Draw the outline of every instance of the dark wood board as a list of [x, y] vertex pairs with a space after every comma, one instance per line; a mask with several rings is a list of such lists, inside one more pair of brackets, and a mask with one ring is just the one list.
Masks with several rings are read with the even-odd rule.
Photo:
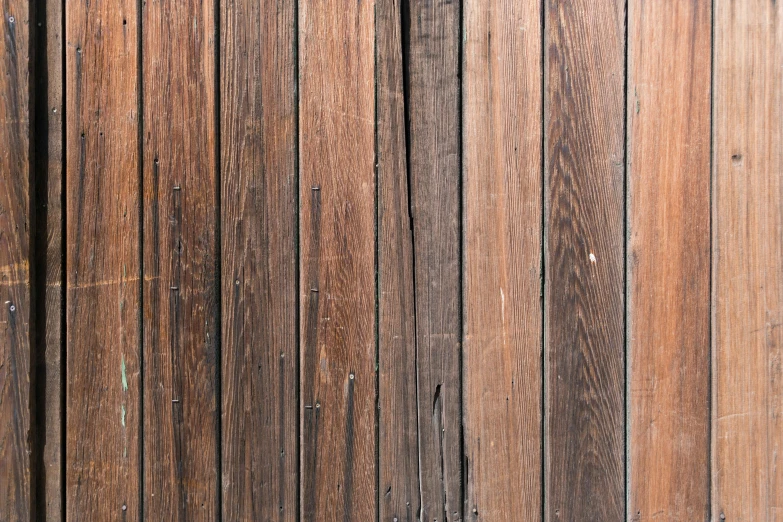
[[16, 0], [6, 0], [0, 10], [0, 145], [0, 277], [0, 470], [0, 520], [25, 521], [30, 517], [30, 492], [31, 480], [28, 437], [31, 426], [30, 405], [30, 339], [31, 299], [29, 282], [31, 242], [29, 222], [30, 206], [30, 183], [29, 130], [30, 120], [28, 90], [30, 36], [28, 2]]
[[628, 125], [628, 329], [629, 519], [646, 521], [660, 513], [674, 520], [708, 520], [709, 510], [710, 246], [710, 148], [711, 4], [684, 0], [672, 0], [661, 2], [629, 2]]
[[214, 4], [193, 2], [175, 3], [158, 0], [147, 0], [142, 7], [143, 104], [144, 272], [144, 475], [145, 517], [169, 520], [213, 520], [220, 515], [218, 505], [218, 371], [218, 301], [216, 215], [217, 196], [215, 83], [216, 25]]
[[376, 87], [377, 115], [376, 137], [377, 147], [378, 212], [377, 219], [378, 240], [379, 386], [379, 435], [380, 521], [417, 521], [421, 505], [418, 444], [417, 373], [413, 263], [413, 244], [410, 210], [410, 191], [407, 164], [406, 129], [406, 108], [403, 53], [403, 21], [401, 3], [394, 0], [379, 0], [376, 4], [377, 83]]
[[223, 403], [222, 440], [223, 520], [298, 520], [298, 399], [297, 248], [298, 198], [297, 191], [296, 32], [295, 3], [285, 0], [234, 0], [221, 3], [220, 97], [221, 101], [221, 155], [222, 325]]
[[542, 54], [541, 1], [471, 0], [465, 3], [465, 64], [463, 110], [465, 209], [465, 337], [463, 370], [465, 385], [466, 519], [492, 521], [541, 520], [542, 510], [542, 307], [541, 294], [543, 189], [542, 184]]
[[715, 2], [714, 18], [713, 185], [713, 239], [712, 484], [712, 518], [718, 521], [780, 520], [783, 515], [783, 466], [779, 465], [783, 447], [783, 265], [783, 175], [783, 68], [783, 3], [755, 0], [744, 2]]
[[462, 388], [460, 371], [461, 359], [461, 215], [460, 84], [460, 2], [436, 2], [412, 0], [403, 11], [403, 40], [407, 73], [405, 78], [411, 211], [413, 246], [418, 402], [419, 452], [421, 483], [421, 519], [460, 520], [462, 516]]
[[376, 351], [375, 221], [375, 69], [374, 3], [368, 2], [345, 4], [337, 0], [305, 0], [298, 5], [300, 105], [300, 173], [301, 429], [301, 514], [303, 520], [367, 521], [376, 517]]
[[140, 515], [140, 432], [141, 428], [140, 315], [141, 310], [139, 122], [138, 103], [138, 22], [136, 2], [128, 0], [107, 3], [78, 0], [67, 4], [66, 23], [66, 139], [67, 334], [66, 516], [72, 521], [137, 520]]
[[624, 144], [625, 2], [619, 0], [577, 1], [547, 0], [545, 11], [545, 166], [546, 185], [545, 278], [545, 370], [546, 520], [586, 520], [619, 521], [625, 517], [624, 442], [624, 346]]

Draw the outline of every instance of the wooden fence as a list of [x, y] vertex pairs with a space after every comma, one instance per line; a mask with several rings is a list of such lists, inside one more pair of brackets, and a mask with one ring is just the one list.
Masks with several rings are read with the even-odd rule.
[[783, 511], [783, 1], [755, 0], [2, 0], [0, 17], [0, 520], [5, 521], [552, 521], [782, 521]]

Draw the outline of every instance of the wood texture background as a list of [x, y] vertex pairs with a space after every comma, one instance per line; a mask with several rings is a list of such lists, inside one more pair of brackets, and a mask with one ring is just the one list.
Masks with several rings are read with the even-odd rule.
[[0, 4], [0, 521], [225, 520], [435, 522], [568, 520], [783, 521], [783, 329], [783, 8], [779, 2], [663, 0], [365, 0], [347, 4], [334, 0], [118, 0], [6, 0]]

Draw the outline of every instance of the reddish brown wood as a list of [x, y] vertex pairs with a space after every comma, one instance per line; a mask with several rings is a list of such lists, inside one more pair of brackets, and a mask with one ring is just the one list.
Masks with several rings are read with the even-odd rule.
[[221, 3], [221, 204], [223, 339], [223, 418], [222, 422], [223, 520], [266, 520], [295, 521], [298, 516], [298, 429], [297, 262], [297, 151], [296, 118], [295, 3], [287, 0], [236, 0]]
[[783, 112], [783, 2], [754, 0], [743, 2], [715, 2], [713, 165], [713, 388], [712, 515], [715, 521], [783, 520], [783, 468], [780, 461], [783, 449]]
[[29, 236], [30, 186], [29, 130], [30, 121], [28, 91], [29, 67], [29, 41], [28, 2], [16, 0], [6, 0], [0, 10], [0, 144], [0, 274], [0, 471], [0, 520], [27, 521], [30, 515], [30, 470], [28, 436], [31, 425], [30, 412], [30, 345], [29, 326], [31, 307], [29, 282], [31, 240]]
[[108, 3], [79, 0], [67, 3], [66, 24], [66, 125], [67, 143], [66, 199], [67, 217], [67, 351], [66, 514], [69, 520], [137, 520], [140, 515], [140, 431], [141, 427], [140, 352], [140, 215], [139, 128], [137, 70], [138, 25], [136, 3], [129, 0]]
[[301, 362], [301, 507], [303, 520], [367, 521], [376, 516], [375, 416], [376, 363], [375, 322], [375, 154], [374, 150], [375, 82], [374, 2], [344, 3], [338, 0], [305, 0], [299, 3], [300, 164]]
[[540, 520], [542, 511], [542, 422], [542, 311], [541, 298], [542, 236], [542, 91], [541, 4], [538, 0], [514, 1], [496, 0], [488, 2], [471, 0], [465, 3], [465, 65], [463, 119], [466, 247], [465, 252], [465, 344], [464, 349], [466, 486], [468, 519], [492, 521]]
[[709, 441], [710, 207], [710, 139], [711, 6], [705, 2], [670, 0], [661, 2], [629, 2], [628, 126], [628, 222], [629, 232], [628, 259], [629, 461], [629, 516], [634, 520], [646, 520], [663, 515], [672, 520], [707, 520], [709, 516]]
[[217, 197], [215, 83], [216, 27], [212, 5], [193, 2], [175, 3], [150, 0], [143, 4], [143, 16], [144, 198], [144, 466], [145, 518], [171, 520], [213, 520], [220, 515], [218, 508], [217, 381], [220, 368], [217, 352], [218, 291], [216, 221]]

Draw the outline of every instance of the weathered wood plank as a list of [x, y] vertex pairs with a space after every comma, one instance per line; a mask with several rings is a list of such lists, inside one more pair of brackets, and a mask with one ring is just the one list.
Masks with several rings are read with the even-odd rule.
[[301, 506], [303, 520], [367, 521], [376, 517], [375, 415], [375, 395], [376, 381], [374, 231], [375, 197], [374, 130], [375, 120], [374, 1], [346, 4], [337, 0], [305, 0], [299, 4], [300, 153], [301, 323], [301, 355], [302, 475]]
[[30, 328], [31, 306], [29, 283], [31, 240], [29, 236], [30, 184], [29, 131], [30, 121], [28, 91], [29, 71], [29, 44], [30, 36], [28, 2], [17, 0], [5, 0], [0, 11], [0, 144], [0, 275], [0, 471], [0, 520], [25, 521], [30, 518], [30, 488], [31, 482], [28, 435], [31, 426], [30, 409]]
[[662, 2], [629, 1], [628, 128], [628, 210], [629, 242], [628, 246], [629, 470], [629, 519], [646, 520], [654, 516], [665, 516], [672, 520], [708, 520], [709, 499], [710, 239], [710, 95], [711, 69], [711, 5], [706, 2], [671, 0]]
[[297, 228], [298, 218], [296, 172], [297, 153], [296, 116], [295, 2], [285, 0], [230, 0], [221, 3], [221, 204], [223, 336], [222, 353], [223, 389], [223, 520], [298, 520], [298, 432], [297, 259]]
[[783, 520], [783, 466], [779, 465], [783, 447], [783, 253], [783, 112], [783, 3], [757, 0], [742, 2], [715, 2], [713, 205], [713, 448], [712, 517], [729, 521]]
[[411, 216], [413, 233], [418, 395], [419, 452], [421, 480], [421, 519], [461, 520], [463, 511], [461, 482], [462, 456], [461, 326], [460, 191], [460, 31], [461, 4], [457, 2], [435, 2], [415, 0], [408, 3], [404, 21], [407, 74], [406, 78]]
[[417, 520], [421, 504], [419, 470], [416, 371], [415, 307], [414, 302], [413, 251], [407, 164], [406, 129], [406, 107], [404, 80], [402, 12], [400, 3], [395, 0], [378, 0], [376, 7], [377, 83], [377, 98], [378, 227], [379, 341], [379, 434], [380, 520], [389, 522]]
[[69, 520], [137, 520], [140, 515], [140, 397], [140, 200], [138, 86], [138, 25], [136, 1], [122, 0], [110, 3], [81, 0], [66, 4], [66, 125], [67, 167], [66, 171], [67, 245], [67, 340], [66, 515]]
[[61, 520], [63, 511], [62, 484], [64, 473], [64, 432], [63, 428], [64, 398], [63, 322], [64, 290], [64, 222], [63, 205], [65, 145], [64, 141], [63, 42], [63, 29], [64, 13], [63, 2], [48, 0], [37, 4], [36, 18], [41, 24], [38, 36], [37, 78], [36, 127], [42, 129], [37, 136], [45, 153], [35, 152], [41, 156], [37, 198], [39, 220], [36, 226], [38, 259], [41, 264], [44, 304], [38, 320], [41, 346], [38, 360], [42, 367], [37, 391], [43, 399], [42, 411], [36, 412], [44, 424], [38, 428], [43, 437], [42, 458], [37, 496], [33, 499], [34, 517], [54, 522]]
[[546, 3], [545, 114], [546, 138], [546, 261], [545, 320], [546, 358], [546, 520], [621, 520], [625, 517], [624, 452], [624, 136], [624, 2], [620, 0], [578, 1], [551, 0]]
[[464, 159], [466, 239], [465, 294], [466, 325], [463, 369], [465, 384], [465, 436], [467, 467], [467, 515], [471, 520], [541, 520], [542, 466], [541, 438], [542, 434], [542, 315], [541, 290], [542, 245], [542, 86], [541, 1], [535, 0], [520, 2], [471, 0], [465, 3]]
[[145, 517], [168, 520], [213, 520], [218, 516], [217, 380], [220, 365], [217, 357], [218, 286], [217, 279], [216, 207], [217, 199], [215, 84], [216, 26], [214, 4], [189, 1], [180, 3], [152, 0], [143, 3], [142, 16], [143, 23], [144, 189], [144, 461]]

